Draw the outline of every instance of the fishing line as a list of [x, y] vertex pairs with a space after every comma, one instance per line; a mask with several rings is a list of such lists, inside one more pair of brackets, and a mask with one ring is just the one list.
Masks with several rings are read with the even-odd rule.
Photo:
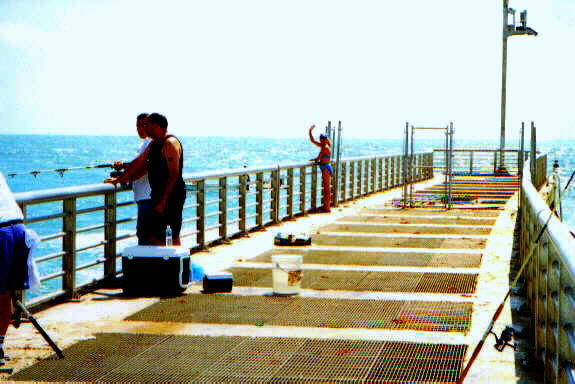
[[105, 168], [113, 168], [113, 164], [98, 164], [100, 165], [71, 167], [55, 169], [35, 170], [26, 172], [14, 173], [8, 173], [7, 176], [12, 177], [26, 175], [31, 175], [35, 177], [39, 174], [56, 172], [60, 174], [61, 177], [63, 177], [65, 172], [76, 170], [98, 169]]

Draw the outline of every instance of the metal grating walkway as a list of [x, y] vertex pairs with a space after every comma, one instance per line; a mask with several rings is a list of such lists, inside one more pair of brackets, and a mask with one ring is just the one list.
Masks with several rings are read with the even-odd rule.
[[302, 297], [248, 296], [240, 296], [225, 294], [192, 294], [181, 297], [162, 300], [127, 318], [126, 320], [139, 321], [236, 324], [264, 326], [285, 326], [341, 328], [390, 329], [404, 329], [451, 332], [468, 332], [471, 320], [472, 304], [464, 302], [449, 302], [333, 299]]
[[[407, 253], [393, 252], [372, 252], [348, 250], [338, 253], [332, 251], [315, 249], [312, 249], [304, 254], [306, 264], [358, 265], [363, 266], [394, 266], [437, 267], [470, 268], [476, 268], [480, 266], [482, 257], [482, 253], [436, 253], [414, 252]], [[271, 254], [266, 253], [248, 261], [271, 263]], [[286, 253], [295, 254], [300, 254], [301, 251], [291, 249]]]
[[467, 346], [462, 345], [426, 344], [380, 341], [336, 340], [319, 340], [300, 338], [272, 338], [140, 335], [134, 334], [97, 334], [95, 339], [84, 341], [65, 349], [66, 359], [48, 358], [10, 377], [14, 381], [52, 381], [65, 382], [72, 381], [105, 382], [180, 383], [184, 382], [203, 383], [304, 383], [317, 382], [344, 383], [420, 383], [435, 382], [454, 383], [459, 375]]
[[[477, 274], [406, 272], [378, 272], [356, 271], [317, 270], [305, 269], [301, 288], [317, 290], [337, 290], [360, 291], [431, 293], [466, 294], [470, 294], [475, 292], [477, 281]], [[233, 268], [229, 270], [233, 275], [235, 286], [272, 287], [272, 269], [254, 268]]]

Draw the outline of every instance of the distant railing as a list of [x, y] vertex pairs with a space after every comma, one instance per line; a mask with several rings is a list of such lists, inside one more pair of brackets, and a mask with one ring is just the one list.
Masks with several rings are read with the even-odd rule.
[[[34, 296], [27, 293], [27, 304], [32, 306], [59, 298], [74, 298], [81, 288], [86, 291], [105, 280], [115, 279], [121, 271], [120, 249], [136, 243], [135, 224], [137, 215], [130, 188], [105, 184], [95, 184], [19, 193], [14, 194], [25, 215], [25, 223], [39, 233], [43, 241], [36, 260], [41, 270], [42, 291]], [[182, 244], [196, 251], [235, 236], [317, 210], [322, 204], [321, 174], [318, 166], [312, 163], [302, 163], [259, 168], [245, 168], [189, 174], [184, 175], [188, 190], [181, 234]], [[333, 205], [398, 186], [404, 183], [403, 156], [344, 158], [332, 176]], [[415, 154], [412, 164], [421, 164], [411, 177], [414, 182], [433, 178], [433, 153]]]
[[[536, 357], [544, 363], [545, 383], [574, 383], [575, 341], [575, 240], [566, 225], [553, 215], [540, 241], [536, 246], [530, 263], [526, 268], [524, 279], [534, 332]], [[536, 237], [551, 214], [549, 206], [537, 190], [545, 183], [547, 162], [546, 156], [539, 156], [534, 162], [525, 164], [523, 175], [520, 210], [521, 229], [520, 252], [522, 263], [528, 255], [529, 248], [534, 245]], [[554, 205], [557, 206], [556, 192], [551, 190], [550, 197], [555, 200]], [[555, 183], [555, 188], [560, 185]]]
[[[453, 149], [452, 170], [453, 174], [483, 175], [492, 174], [497, 174], [500, 170], [500, 162], [502, 157], [505, 161], [504, 166], [505, 170], [512, 175], [520, 174], [518, 164], [524, 164], [520, 157], [526, 155], [527, 151], [515, 150], [504, 150], [505, 156], [501, 156], [501, 150], [491, 149]], [[435, 169], [440, 169], [444, 167], [445, 161], [445, 149], [437, 149], [433, 151], [435, 155], [434, 163]]]

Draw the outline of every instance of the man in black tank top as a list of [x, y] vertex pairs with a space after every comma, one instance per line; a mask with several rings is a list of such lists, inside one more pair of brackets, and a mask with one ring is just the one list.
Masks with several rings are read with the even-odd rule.
[[183, 148], [179, 140], [174, 136], [167, 133], [168, 122], [165, 116], [157, 113], [151, 113], [146, 120], [146, 130], [149, 137], [153, 140], [141, 154], [131, 162], [130, 167], [119, 177], [107, 179], [106, 182], [114, 184], [130, 182], [138, 178], [147, 170], [151, 191], [152, 212], [148, 221], [143, 229], [151, 245], [166, 245], [166, 229], [169, 224], [172, 231], [173, 245], [181, 246], [180, 233], [182, 222], [182, 213], [186, 195], [185, 186], [182, 175], [183, 163]]
[[148, 135], [154, 140], [150, 144], [147, 159], [147, 167], [149, 180], [151, 188], [151, 197], [155, 219], [150, 220], [149, 234], [153, 245], [165, 245], [165, 235], [167, 225], [171, 227], [173, 239], [173, 245], [181, 245], [180, 234], [182, 223], [182, 213], [186, 195], [185, 186], [182, 175], [183, 163], [183, 149], [179, 140], [174, 136], [167, 133], [168, 121], [162, 114], [153, 113], [148, 116], [147, 127]]

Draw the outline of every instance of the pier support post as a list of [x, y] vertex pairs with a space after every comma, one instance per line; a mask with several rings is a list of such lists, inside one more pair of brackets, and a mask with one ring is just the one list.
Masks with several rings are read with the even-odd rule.
[[299, 211], [302, 215], [306, 213], [306, 193], [307, 187], [306, 189], [307, 176], [306, 178], [307, 167], [300, 167], [299, 172], [299, 186], [300, 190], [299, 207]]
[[317, 188], [318, 177], [317, 175], [318, 169], [317, 165], [312, 165], [311, 168], [311, 198], [310, 202], [312, 211], [317, 209], [317, 192], [318, 186]]
[[272, 171], [272, 189], [271, 193], [272, 205], [271, 209], [272, 209], [271, 219], [274, 224], [279, 223], [280, 213], [280, 172], [279, 168]]
[[247, 181], [248, 175], [240, 175], [239, 178], [239, 212], [238, 210], [239, 220], [238, 224], [239, 228], [239, 232], [242, 234], [247, 234]]
[[227, 177], [219, 177], [219, 205], [218, 203], [219, 211], [219, 232], [220, 240], [227, 240], [228, 233], [227, 228], [227, 211], [228, 207], [227, 200]]
[[375, 180], [377, 176], [377, 159], [372, 159], [371, 162], [371, 193], [375, 193], [375, 191], [376, 185]]
[[349, 163], [350, 169], [350, 194], [349, 198], [354, 200], [355, 194], [356, 174], [356, 164], [358, 164], [354, 161], [350, 161]]
[[63, 223], [63, 230], [64, 234], [63, 243], [63, 252], [66, 252], [63, 256], [63, 269], [64, 273], [63, 278], [63, 289], [67, 298], [72, 299], [77, 298], [76, 287], [76, 198], [68, 198], [63, 201], [63, 210], [64, 214]]
[[288, 187], [287, 192], [287, 215], [288, 219], [293, 219], [294, 213], [293, 205], [294, 197], [294, 172], [293, 168], [289, 168], [287, 171], [288, 184], [287, 187]]
[[196, 197], [197, 203], [197, 218], [196, 231], [197, 229], [196, 238], [196, 243], [200, 249], [206, 249], [205, 232], [206, 225], [205, 216], [205, 180], [200, 180], [196, 183], [197, 185], [197, 193]]
[[257, 188], [256, 197], [256, 224], [258, 228], [263, 228], [264, 225], [263, 220], [264, 209], [263, 206], [264, 199], [263, 195], [264, 185], [264, 181], [263, 172], [258, 172], [256, 176], [257, 181], [256, 190]]
[[116, 276], [116, 233], [116, 190], [105, 194], [105, 207], [104, 216], [105, 223], [104, 238], [105, 242], [104, 251], [104, 277], [108, 280], [113, 280]]
[[345, 162], [341, 164], [342, 176], [342, 186], [341, 197], [342, 201], [346, 201], [348, 198], [347, 187], [348, 189], [347, 179], [348, 181], [348, 170], [349, 162]]

